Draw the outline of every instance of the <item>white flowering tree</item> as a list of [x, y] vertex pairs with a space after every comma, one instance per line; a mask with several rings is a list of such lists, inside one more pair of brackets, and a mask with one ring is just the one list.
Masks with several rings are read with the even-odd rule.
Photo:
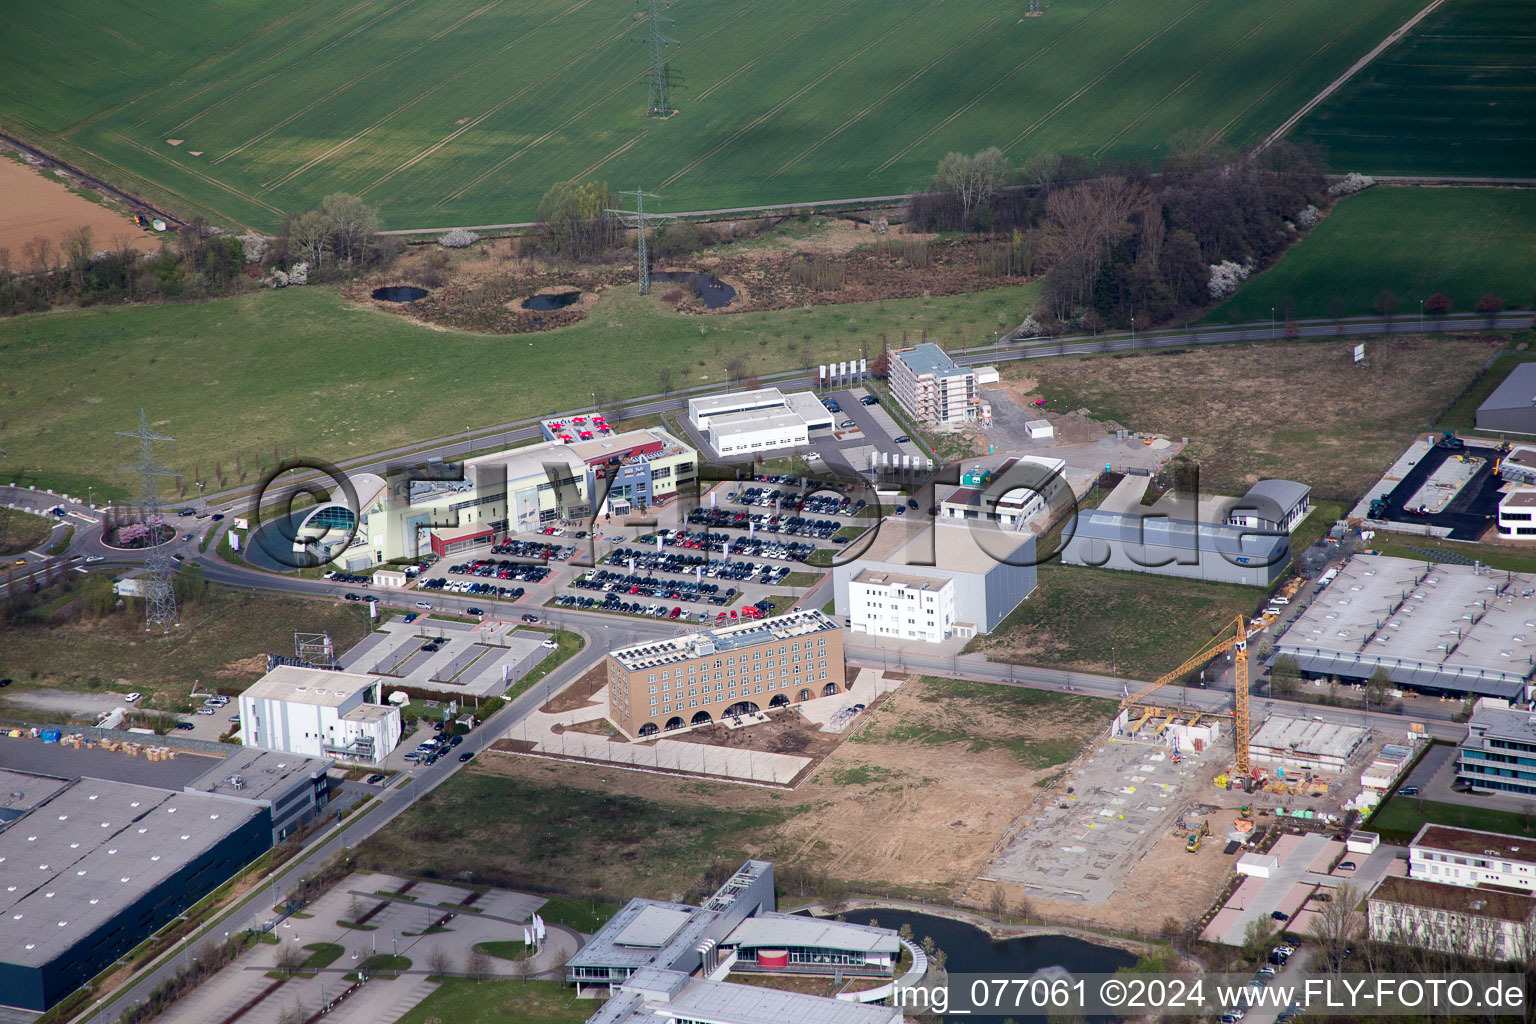
[[1309, 204], [1296, 214], [1294, 221], [1297, 226], [1302, 229], [1310, 229], [1320, 222], [1321, 214], [1315, 205]]
[[288, 283], [297, 286], [307, 285], [310, 266], [307, 262], [300, 262], [291, 267], [288, 277]]
[[275, 268], [271, 275], [262, 281], [268, 287], [274, 289], [279, 289], [285, 287], [289, 284], [289, 276], [284, 272]]
[[455, 228], [440, 237], [439, 244], [446, 248], [465, 248], [479, 240], [479, 236], [473, 232], [460, 228]]
[[240, 236], [244, 259], [247, 264], [258, 264], [264, 258], [268, 244], [266, 237], [253, 233]]
[[1351, 195], [1363, 191], [1376, 183], [1374, 177], [1352, 172], [1329, 188], [1329, 195], [1344, 196]]
[[1210, 275], [1208, 281], [1208, 290], [1212, 300], [1220, 300], [1230, 297], [1237, 289], [1238, 285], [1248, 277], [1251, 271], [1249, 266], [1229, 260], [1210, 265]]

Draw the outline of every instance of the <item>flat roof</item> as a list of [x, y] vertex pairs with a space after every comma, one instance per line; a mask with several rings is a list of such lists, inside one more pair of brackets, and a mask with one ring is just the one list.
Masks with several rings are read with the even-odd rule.
[[1279, 557], [1280, 549], [1289, 545], [1289, 536], [1285, 533], [1258, 531], [1249, 528], [1206, 522], [1096, 510], [1078, 512], [1070, 543], [1096, 539], [1110, 541], [1130, 547], [1143, 547], [1173, 551], [1207, 551], [1249, 559], [1252, 565], [1270, 564], [1268, 560]]
[[185, 785], [184, 792], [203, 793], [249, 800], [274, 802], [301, 782], [311, 780], [325, 774], [334, 762], [330, 759], [309, 758], [299, 755], [254, 748], [237, 748], [234, 753]]
[[443, 527], [431, 529], [431, 534], [441, 541], [448, 542], [485, 535], [493, 535], [494, 531], [489, 525], [478, 523], [470, 523], [455, 527]]
[[955, 364], [945, 351], [936, 344], [928, 342], [917, 345], [910, 349], [896, 352], [895, 354], [916, 376], [931, 375], [945, 377], [971, 372]]
[[690, 404], [698, 414], [708, 417], [714, 415], [719, 409], [736, 409], [755, 404], [783, 404], [785, 395], [777, 388], [769, 387], [752, 390], [731, 392], [688, 399]]
[[694, 979], [666, 1003], [666, 1014], [681, 1019], [729, 1022], [733, 1024], [885, 1024], [901, 1019], [900, 1012], [891, 1008], [757, 986]]
[[1536, 507], [1536, 488], [1519, 488], [1507, 492], [1500, 500], [1501, 507], [1510, 507], [1525, 508]]
[[1512, 409], [1531, 410], [1536, 404], [1536, 363], [1522, 363], [1515, 366], [1506, 378], [1480, 405], [1477, 411], [1492, 410], [1508, 410]]
[[578, 456], [585, 465], [611, 458], [618, 454], [623, 458], [630, 458], [629, 452], [638, 447], [658, 444], [662, 446], [660, 450], [647, 456], [651, 459], [681, 454], [691, 450], [671, 434], [658, 428], [643, 428], [614, 435], [575, 442], [564, 447]]
[[946, 577], [930, 577], [878, 569], [863, 569], [852, 580], [856, 582], [878, 586], [901, 586], [920, 591], [937, 590], [953, 581]]
[[[0, 810], [20, 813], [31, 809], [70, 784], [68, 779], [0, 768]], [[7, 820], [0, 817], [0, 822]]]
[[[638, 968], [651, 965], [660, 947], [664, 946], [697, 915], [703, 915], [706, 920], [713, 920], [714, 912], [677, 903], [635, 898], [626, 903], [568, 962], [566, 966], [601, 966]], [[653, 911], [668, 912], [665, 920], [677, 922], [669, 934], [657, 940], [652, 934], [664, 920]], [[646, 939], [649, 945], [626, 944], [618, 940], [627, 933]], [[634, 934], [629, 932], [643, 917], [645, 921]]]
[[1384, 667], [1396, 683], [1463, 690], [1507, 696], [1516, 695], [1536, 669], [1536, 601], [1521, 594], [1536, 591], [1536, 577], [1441, 563], [1430, 566], [1408, 559], [1362, 554], [1348, 562], [1274, 645], [1275, 654], [1291, 654], [1305, 670], [1368, 677], [1376, 667]]
[[1484, 855], [1503, 860], [1536, 865], [1536, 841], [1494, 832], [1431, 824], [1424, 824], [1411, 842], [1411, 848], [1452, 852], [1465, 855]]
[[1511, 464], [1525, 468], [1536, 470], [1536, 447], [1525, 445], [1517, 445], [1502, 460], [1504, 464]]
[[795, 412], [783, 407], [767, 407], [748, 411], [730, 413], [711, 417], [708, 421], [708, 428], [718, 435], [730, 435], [754, 431], [790, 427], [803, 427], [807, 425], [803, 417]]
[[750, 948], [791, 947], [843, 951], [899, 953], [900, 945], [897, 935], [887, 929], [844, 922], [770, 912], [747, 918], [722, 942]]
[[692, 911], [658, 906], [647, 906], [613, 936], [612, 941], [617, 945], [658, 949], [667, 943], [676, 932], [690, 919]]
[[242, 693], [241, 697], [279, 700], [310, 705], [338, 707], [355, 697], [360, 691], [380, 681], [377, 677], [362, 674], [288, 665], [281, 665], [274, 668]]
[[1483, 698], [1476, 702], [1473, 712], [1467, 723], [1469, 731], [1480, 730], [1493, 737], [1536, 744], [1536, 714], [1510, 706], [1509, 702], [1495, 698]]
[[752, 620], [665, 639], [635, 644], [612, 651], [610, 655], [627, 669], [634, 670], [704, 656], [703, 649], [708, 648], [710, 653], [732, 651], [765, 643], [799, 638], [825, 632], [841, 630], [840, 626], [818, 609], [806, 609], [760, 620]]
[[213, 847], [266, 810], [256, 806], [215, 797], [85, 777], [65, 787], [0, 834], [0, 912], [7, 927], [0, 929], [0, 961], [25, 966], [42, 966]]
[[1346, 759], [1367, 736], [1366, 730], [1355, 726], [1273, 715], [1265, 719], [1250, 741], [1250, 747], [1261, 747], [1285, 753]]
[[785, 396], [785, 402], [788, 409], [799, 416], [810, 427], [824, 424], [830, 426], [834, 421], [834, 414], [823, 405], [820, 399], [810, 392], [794, 392]]
[[1021, 548], [1034, 543], [1035, 535], [1027, 530], [1017, 531], [995, 528], [997, 524], [990, 520], [985, 521], [986, 525], [976, 525], [972, 521], [952, 522], [939, 519], [930, 521], [928, 529], [932, 531], [931, 543], [922, 531], [914, 536], [894, 554], [883, 560], [889, 563], [920, 568], [927, 566], [950, 572], [964, 572], [984, 575], [999, 566], [1001, 554], [1016, 561]]
[[1401, 904], [1432, 910], [1481, 916], [1501, 920], [1521, 922], [1529, 920], [1536, 907], [1536, 897], [1501, 889], [1460, 886], [1410, 877], [1390, 875], [1382, 879], [1368, 899]]

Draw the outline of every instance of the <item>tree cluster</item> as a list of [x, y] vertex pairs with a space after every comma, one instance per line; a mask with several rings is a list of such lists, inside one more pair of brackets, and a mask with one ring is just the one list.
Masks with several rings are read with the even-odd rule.
[[537, 247], [549, 255], [578, 262], [590, 262], [621, 242], [623, 225], [607, 210], [620, 208], [619, 197], [603, 182], [593, 181], [582, 184], [565, 182], [552, 186], [539, 205], [538, 216], [541, 225], [537, 238]]
[[997, 149], [970, 156], [951, 153], [941, 161], [931, 188], [908, 205], [909, 223], [921, 230], [967, 230], [994, 234], [990, 265], [1001, 274], [1044, 274], [1041, 313], [1050, 320], [1084, 326], [1149, 327], [1228, 295], [1253, 268], [1274, 259], [1300, 232], [1318, 223], [1329, 199], [1324, 162], [1312, 153], [1282, 141], [1260, 153], [1222, 160], [1178, 147], [1157, 175], [1141, 167], [1096, 169], [1080, 158], [1049, 155], [1015, 170]]
[[179, 999], [234, 960], [245, 948], [250, 939], [246, 935], [234, 934], [220, 943], [206, 942], [198, 948], [189, 965], [177, 971], [154, 987], [142, 1002], [136, 1002], [124, 1011], [118, 1019], [117, 1024], [141, 1024], [156, 1017]]

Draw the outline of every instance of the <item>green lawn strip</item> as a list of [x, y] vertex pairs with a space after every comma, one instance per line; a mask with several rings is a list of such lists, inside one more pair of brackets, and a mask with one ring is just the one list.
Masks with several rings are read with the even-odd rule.
[[399, 1024], [426, 1024], [431, 1020], [451, 1021], [455, 1024], [583, 1024], [600, 1004], [577, 997], [575, 988], [556, 981], [509, 979], [496, 978], [480, 981], [464, 978], [447, 978], [442, 981], [432, 993], [401, 1017]]
[[[1272, 309], [1283, 310], [1289, 300], [1300, 318], [1331, 316], [1333, 302], [1339, 302], [1344, 315], [1376, 315], [1375, 298], [1385, 289], [1397, 297], [1396, 315], [1404, 331], [1419, 330], [1419, 301], [1439, 292], [1451, 298], [1453, 313], [1470, 313], [1483, 293], [1497, 293], [1509, 307], [1531, 308], [1536, 264], [1536, 191], [1519, 189], [1390, 187], [1380, 185], [1341, 201], [1311, 233], [1268, 269], [1242, 284], [1232, 299], [1206, 316], [1205, 324], [1269, 320]], [[1426, 315], [1423, 324], [1432, 331], [1435, 318]]]
[[507, 940], [476, 943], [473, 948], [496, 958], [511, 961], [519, 961], [527, 959], [532, 953], [533, 948], [519, 940]]
[[[0, 480], [84, 492], [90, 483], [100, 498], [129, 496], [121, 481], [100, 467], [120, 464], [126, 455], [114, 432], [137, 424], [141, 405], [148, 409], [154, 428], [178, 440], [162, 457], [181, 477], [184, 494], [167, 496], [173, 502], [196, 494], [198, 479], [212, 489], [254, 484], [273, 464], [274, 452], [340, 461], [453, 433], [588, 404], [597, 388], [637, 396], [657, 390], [654, 369], [670, 365], [683, 385], [726, 385], [725, 363], [740, 355], [753, 375], [806, 367], [909, 333], [981, 330], [981, 325], [1022, 317], [1032, 306], [1039, 287], [1030, 283], [934, 300], [908, 299], [698, 317], [682, 315], [654, 298], [618, 288], [603, 291], [587, 320], [555, 331], [512, 337], [435, 331], [404, 317], [357, 306], [329, 286], [263, 291], [208, 302], [64, 310], [0, 320], [0, 354], [7, 360], [8, 415], [0, 430]], [[377, 418], [378, 404], [410, 387], [419, 371], [419, 353], [430, 342], [438, 372], [468, 379], [516, 354], [517, 371], [496, 388], [444, 389], [428, 401], [398, 403], [386, 420]], [[351, 367], [346, 387], [316, 389], [293, 375], [272, 373], [273, 365], [301, 365], [318, 350]], [[218, 372], [190, 392], [185, 386], [188, 365], [218, 365]], [[616, 372], [616, 368], [642, 365], [652, 373]]]
[[34, 549], [48, 540], [55, 522], [52, 518], [33, 514], [25, 511], [0, 507], [0, 555], [11, 555]]
[[1022, 645], [1021, 663], [1047, 667], [1079, 670], [1151, 680], [1173, 669], [1231, 623], [1236, 616], [1253, 614], [1265, 595], [1259, 588], [1215, 583], [1143, 573], [1052, 564], [1039, 567], [1039, 589], [1009, 615], [989, 637], [979, 637], [966, 649], [982, 651], [994, 660], [1012, 660], [1013, 644]]
[[543, 920], [556, 922], [586, 934], [593, 934], [620, 909], [619, 904], [593, 901], [567, 896], [553, 896], [548, 899], [538, 912]]
[[372, 955], [362, 961], [358, 968], [359, 973], [371, 975], [377, 975], [387, 972], [391, 976], [409, 970], [413, 964], [410, 958], [401, 955], [381, 954]]
[[795, 571], [788, 574], [782, 582], [782, 586], [793, 588], [806, 588], [814, 586], [821, 578], [821, 574]]
[[1423, 562], [1434, 560], [1423, 552], [1442, 552], [1452, 557], [1459, 564], [1461, 558], [1475, 559], [1494, 569], [1518, 572], [1536, 572], [1536, 552], [1530, 552], [1514, 546], [1448, 541], [1430, 537], [1420, 537], [1378, 529], [1369, 546], [1383, 554]]
[[1379, 833], [1385, 842], [1406, 843], [1426, 823], [1489, 831], [1517, 836], [1536, 835], [1536, 808], [1530, 813], [1521, 813], [1477, 806], [1478, 795], [1463, 796], [1463, 803], [1447, 803], [1394, 795], [1378, 807], [1364, 827]]
[[558, 645], [549, 655], [509, 689], [505, 695], [509, 700], [518, 696], [540, 681], [583, 649], [585, 642], [579, 634], [564, 630], [557, 630], [534, 626], [522, 626], [520, 629], [554, 635]]

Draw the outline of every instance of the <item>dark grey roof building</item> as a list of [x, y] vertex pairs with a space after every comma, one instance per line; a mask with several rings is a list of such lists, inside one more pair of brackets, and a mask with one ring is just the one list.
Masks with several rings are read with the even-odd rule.
[[1536, 435], [1536, 363], [1521, 363], [1514, 368], [1507, 377], [1477, 409], [1475, 419], [1476, 429], [1508, 433]]
[[1076, 515], [1063, 533], [1065, 540], [1061, 556], [1063, 564], [1115, 569], [1266, 587], [1277, 580], [1289, 564], [1291, 555], [1289, 534], [1235, 526], [1088, 509]]
[[1257, 482], [1229, 509], [1226, 520], [1229, 525], [1272, 531], [1290, 532], [1306, 514], [1310, 507], [1310, 486], [1293, 481], [1273, 479]]

